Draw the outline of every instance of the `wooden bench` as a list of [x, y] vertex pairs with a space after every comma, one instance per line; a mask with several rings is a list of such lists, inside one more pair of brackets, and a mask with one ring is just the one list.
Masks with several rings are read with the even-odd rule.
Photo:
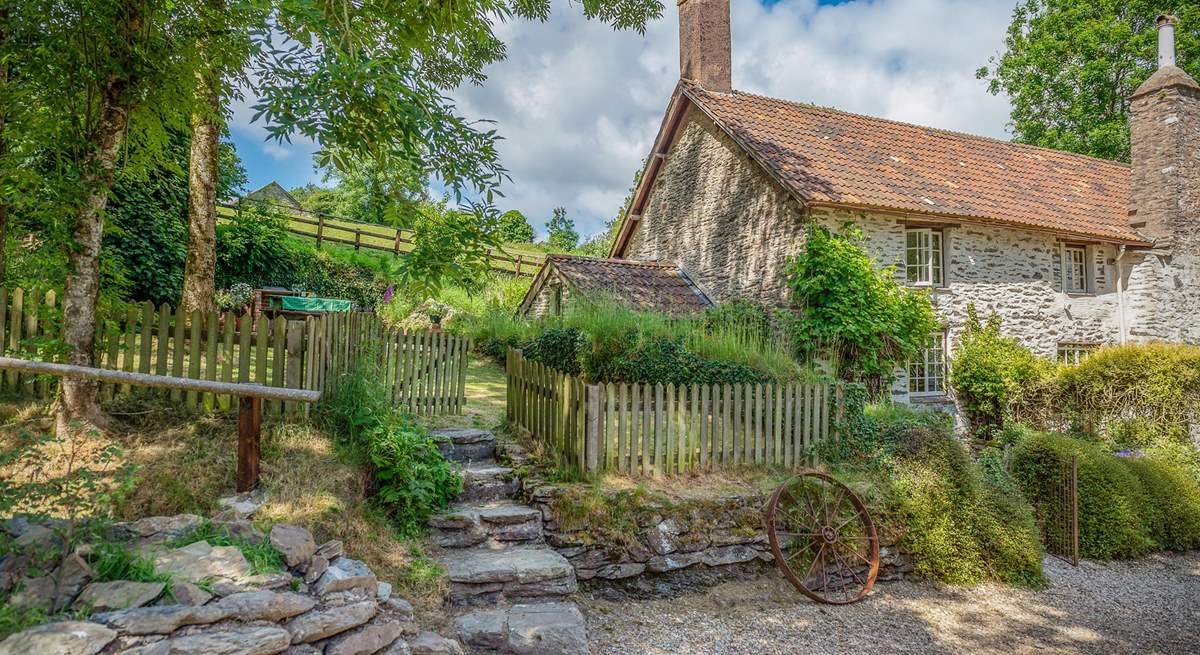
[[239, 397], [238, 436], [238, 457], [236, 487], [237, 492], [251, 491], [258, 484], [261, 442], [262, 399], [315, 403], [321, 398], [319, 391], [262, 386], [258, 384], [211, 381], [96, 368], [48, 362], [26, 360], [0, 356], [0, 369], [4, 369], [76, 379], [83, 379], [138, 386], [233, 395]]

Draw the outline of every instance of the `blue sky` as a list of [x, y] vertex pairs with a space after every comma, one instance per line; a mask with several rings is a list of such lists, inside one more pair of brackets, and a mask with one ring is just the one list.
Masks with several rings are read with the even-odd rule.
[[[617, 211], [658, 127], [678, 71], [676, 2], [665, 1], [664, 17], [648, 26], [645, 35], [617, 31], [582, 18], [578, 6], [555, 0], [550, 22], [504, 22], [495, 29], [509, 49], [509, 58], [488, 68], [483, 86], [465, 86], [451, 94], [466, 117], [495, 119], [501, 137], [500, 153], [513, 178], [499, 204], [526, 213], [540, 233], [554, 206], [565, 206], [583, 234], [595, 233]], [[1007, 101], [989, 94], [973, 72], [1000, 50], [1015, 0], [764, 0], [732, 0], [733, 80], [736, 89], [927, 125], [999, 137], [1006, 137]], [[275, 180], [287, 188], [321, 180], [312, 163], [313, 144], [302, 141], [280, 144], [265, 141], [262, 126], [251, 122], [250, 99], [234, 108], [230, 132], [249, 174], [251, 190]]]

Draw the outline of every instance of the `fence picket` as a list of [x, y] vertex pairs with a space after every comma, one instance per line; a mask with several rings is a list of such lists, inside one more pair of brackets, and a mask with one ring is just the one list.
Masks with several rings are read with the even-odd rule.
[[[212, 381], [216, 380], [218, 372], [219, 321], [218, 314], [214, 313], [209, 313], [206, 334], [206, 346], [205, 379]], [[216, 407], [217, 399], [214, 394], [204, 394], [203, 399], [205, 409], [211, 410]]]

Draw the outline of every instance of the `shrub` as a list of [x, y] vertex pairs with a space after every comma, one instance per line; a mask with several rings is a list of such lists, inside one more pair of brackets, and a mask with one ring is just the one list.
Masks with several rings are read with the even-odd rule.
[[1038, 358], [1017, 340], [1001, 333], [999, 316], [993, 313], [985, 323], [981, 323], [973, 304], [968, 306], [967, 317], [955, 348], [950, 368], [950, 383], [959, 401], [977, 434], [987, 437], [1002, 426], [1009, 413], [1010, 402], [1021, 390], [1032, 382], [1049, 374], [1051, 363]]
[[226, 221], [216, 226], [216, 283], [219, 288], [227, 288], [240, 282], [256, 287], [276, 285], [290, 287], [294, 284], [296, 263], [291, 242], [287, 234], [284, 219], [274, 214], [251, 207], [243, 207]]
[[904, 443], [898, 444], [889, 482], [889, 512], [902, 527], [901, 548], [914, 556], [916, 572], [933, 579], [953, 584], [969, 585], [992, 579], [1024, 586], [1041, 586], [1044, 582], [1041, 566], [1041, 547], [1031, 509], [1019, 494], [987, 478], [979, 467], [973, 463], [963, 444], [955, 438], [932, 429], [916, 428]]
[[[594, 350], [584, 355], [583, 372], [589, 380], [616, 382], [631, 382], [687, 384], [724, 384], [765, 383], [771, 380], [764, 374], [738, 363], [716, 361], [703, 358], [688, 350], [681, 341], [662, 338], [642, 338], [630, 334], [627, 338], [627, 345], [615, 358], [605, 361], [603, 366], [594, 360]], [[591, 377], [600, 374], [604, 377]]]
[[824, 227], [814, 226], [808, 231], [805, 250], [792, 260], [786, 272], [799, 313], [790, 321], [795, 348], [799, 354], [813, 360], [831, 356], [836, 362], [840, 375], [847, 380], [867, 382], [873, 389], [881, 388], [883, 381], [892, 379], [895, 368], [917, 354], [938, 326], [930, 301], [925, 293], [905, 287], [897, 282], [894, 268], [877, 269], [875, 264], [860, 247], [862, 236], [858, 230], [848, 230], [846, 234], [834, 234]]
[[402, 537], [422, 534], [431, 515], [446, 508], [462, 489], [462, 478], [440, 452], [424, 428], [393, 408], [375, 357], [365, 352], [355, 363], [351, 370], [336, 380], [319, 405], [319, 416], [342, 436], [342, 442], [351, 455], [367, 466], [371, 474], [369, 485], [376, 500], [393, 521]]
[[1188, 441], [1189, 426], [1200, 423], [1200, 347], [1180, 344], [1144, 343], [1099, 348], [1076, 366], [1062, 366], [1045, 388], [1026, 395], [1022, 408], [1025, 414], [1048, 428], [1069, 427], [1073, 430], [1108, 442], [1118, 448], [1155, 446], [1163, 443]]
[[522, 346], [524, 356], [528, 359], [573, 376], [580, 374], [579, 352], [582, 335], [577, 328], [554, 328], [545, 331], [531, 339]]
[[511, 312], [499, 307], [491, 307], [482, 314], [468, 317], [453, 324], [452, 331], [463, 332], [471, 336], [475, 347], [480, 353], [499, 363], [504, 363], [508, 348], [518, 348], [534, 335], [534, 327], [526, 321], [515, 318]]
[[[1154, 550], [1150, 531], [1144, 523], [1149, 501], [1138, 478], [1123, 459], [1115, 457], [1095, 444], [1052, 433], [1035, 433], [1016, 444], [1012, 449], [1011, 462], [1013, 475], [1025, 496], [1035, 502], [1061, 497], [1061, 464], [1072, 455], [1078, 456], [1078, 489], [1080, 552], [1083, 557], [1099, 559], [1136, 557]], [[1066, 521], [1055, 502], [1042, 505], [1039, 519], [1045, 525], [1059, 525]]]
[[1200, 483], [1185, 469], [1169, 462], [1147, 457], [1143, 458], [1130, 458], [1122, 460], [1141, 484], [1148, 500], [1142, 522], [1149, 528], [1151, 538], [1164, 550], [1185, 551], [1200, 547]]

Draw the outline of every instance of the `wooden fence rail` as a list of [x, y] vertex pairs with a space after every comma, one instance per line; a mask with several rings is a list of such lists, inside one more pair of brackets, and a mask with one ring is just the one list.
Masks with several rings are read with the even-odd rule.
[[[319, 212], [310, 212], [277, 206], [286, 216], [286, 230], [294, 235], [315, 239], [317, 247], [327, 242], [351, 246], [356, 249], [366, 249], [391, 253], [397, 257], [413, 250], [413, 234], [410, 230], [334, 216]], [[500, 250], [489, 249], [487, 253], [489, 268], [493, 271], [528, 277], [535, 276], [545, 261], [545, 256], [529, 253], [510, 253]], [[236, 211], [236, 205], [223, 205], [230, 211]]]
[[[223, 313], [183, 312], [181, 308], [157, 307], [148, 302], [120, 312], [101, 315], [96, 334], [96, 368], [227, 383], [252, 383], [270, 387], [322, 391], [332, 379], [348, 370], [360, 353], [370, 350], [394, 404], [420, 414], [460, 413], [465, 399], [465, 373], [470, 341], [444, 334], [409, 333], [386, 328], [375, 314], [363, 312], [327, 314], [299, 321]], [[55, 291], [29, 293], [21, 289], [0, 290], [0, 355], [52, 362], [61, 359], [61, 313]], [[233, 395], [207, 389], [169, 389], [170, 398], [188, 407], [228, 410], [236, 409]], [[27, 371], [7, 369], [0, 380], [0, 389], [46, 397], [54, 392], [54, 381]], [[271, 413], [289, 412], [307, 406], [291, 401], [268, 399], [265, 410]], [[107, 399], [132, 387], [128, 382], [103, 382], [101, 396]]]
[[588, 474], [612, 471], [634, 476], [650, 476], [746, 465], [797, 467], [812, 464], [814, 445], [828, 438], [845, 413], [844, 388], [839, 384], [762, 384], [688, 385], [629, 383], [588, 385], [576, 378], [524, 358], [519, 350], [510, 350], [507, 357], [507, 420], [555, 453], [562, 462]]

